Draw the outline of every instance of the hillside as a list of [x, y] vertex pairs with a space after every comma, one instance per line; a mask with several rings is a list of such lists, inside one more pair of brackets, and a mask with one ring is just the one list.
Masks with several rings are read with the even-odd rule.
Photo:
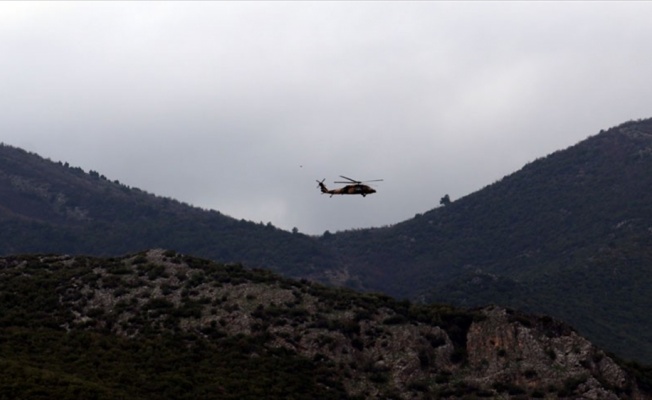
[[306, 281], [293, 281], [263, 270], [248, 270], [238, 265], [223, 265], [161, 249], [115, 258], [98, 258], [51, 255], [11, 256], [0, 260], [0, 398], [45, 399], [55, 398], [138, 399], [409, 399], [497, 397], [509, 399], [554, 397], [608, 399], [626, 398], [641, 399], [652, 397], [650, 371], [618, 363], [561, 322], [494, 307], [465, 311], [446, 306], [418, 305], [375, 294], [360, 294], [344, 289], [329, 288]]
[[652, 297], [649, 290], [652, 285], [652, 166], [652, 120], [630, 122], [602, 132], [571, 147], [530, 163], [520, 170], [479, 191], [389, 228], [348, 232], [321, 239], [342, 257], [340, 276], [346, 276], [348, 286], [428, 301], [446, 301], [461, 306], [475, 306], [492, 303], [552, 315], [569, 322], [597, 343], [625, 357], [652, 363]]
[[476, 192], [389, 227], [342, 232], [316, 237], [282, 231], [272, 226], [234, 219], [215, 211], [203, 210], [111, 181], [96, 172], [56, 163], [8, 145], [0, 146], [0, 255], [31, 253], [57, 253], [117, 256], [150, 248], [167, 248], [225, 263], [239, 262], [250, 267], [267, 268], [288, 276], [424, 302], [444, 302], [467, 308], [493, 304], [552, 316], [569, 323], [594, 343], [627, 359], [652, 364], [652, 296], [648, 295], [652, 282], [652, 184], [652, 119], [630, 122], [605, 130], [575, 145], [529, 163], [520, 170]]
[[232, 218], [212, 210], [204, 210], [167, 198], [159, 197], [108, 179], [95, 171], [84, 172], [81, 168], [53, 162], [32, 153], [6, 145], [0, 146], [0, 255], [45, 252], [102, 255], [120, 255], [149, 248], [164, 247], [225, 262], [244, 262], [253, 267], [264, 267], [281, 271], [290, 276], [305, 276], [315, 269], [329, 268], [330, 258], [314, 238], [299, 234], [293, 234], [276, 228], [270, 224], [265, 225]]

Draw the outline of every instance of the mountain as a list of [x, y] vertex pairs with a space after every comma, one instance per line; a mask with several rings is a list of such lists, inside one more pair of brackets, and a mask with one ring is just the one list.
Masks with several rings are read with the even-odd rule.
[[652, 363], [652, 291], [652, 132], [652, 119], [629, 122], [599, 133], [571, 147], [530, 163], [518, 171], [472, 194], [393, 226], [385, 228], [346, 232], [320, 239], [341, 256], [339, 276], [346, 276], [346, 281], [331, 281], [366, 290], [381, 291], [395, 296], [432, 301], [443, 301], [467, 307], [493, 303], [528, 311], [548, 314], [569, 322], [596, 343], [625, 357]]
[[443, 302], [466, 308], [493, 304], [534, 313], [547, 314], [571, 324], [594, 343], [625, 358], [652, 364], [652, 297], [648, 288], [652, 287], [652, 141], [652, 119], [628, 122], [601, 132], [573, 146], [534, 161], [489, 186], [392, 226], [334, 233], [316, 237], [282, 231], [273, 226], [237, 220], [215, 211], [203, 210], [111, 181], [98, 173], [54, 162], [10, 146], [0, 146], [0, 255], [27, 253], [57, 253], [117, 256], [152, 248], [167, 248], [221, 262], [240, 262], [251, 268], [264, 267], [289, 276], [427, 303]]
[[157, 247], [173, 248], [185, 252], [225, 262], [243, 262], [252, 267], [263, 267], [280, 270], [291, 276], [305, 276], [315, 269], [330, 268], [330, 257], [315, 238], [283, 231], [272, 226], [231, 218], [216, 211], [199, 209], [168, 198], [159, 197], [108, 179], [95, 171], [84, 172], [81, 168], [53, 162], [37, 155], [8, 145], [0, 145], [0, 254], [41, 253], [45, 252], [102, 255], [119, 255]]
[[622, 364], [563, 324], [548, 317], [538, 317], [496, 307], [466, 311], [440, 305], [419, 305], [378, 294], [360, 293], [282, 277], [265, 270], [249, 270], [234, 264], [226, 265], [165, 250], [153, 250], [119, 257], [103, 258], [63, 255], [35, 255], [0, 257], [0, 398], [42, 399], [115, 398], [146, 399], [328, 399], [539, 398], [643, 399], [652, 397], [652, 371], [633, 364]]

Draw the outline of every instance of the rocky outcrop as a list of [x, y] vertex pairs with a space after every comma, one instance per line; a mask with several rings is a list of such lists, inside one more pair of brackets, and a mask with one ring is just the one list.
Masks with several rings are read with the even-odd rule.
[[636, 390], [634, 380], [607, 355], [569, 327], [548, 317], [536, 317], [520, 314], [497, 307], [489, 307], [481, 311], [487, 318], [471, 325], [467, 338], [467, 346], [469, 369], [470, 374], [468, 379], [482, 385], [490, 385], [495, 388], [504, 387], [516, 392], [535, 393], [543, 394], [553, 392], [562, 397], [579, 397], [589, 399], [618, 399], [621, 394], [629, 398], [647, 398]]

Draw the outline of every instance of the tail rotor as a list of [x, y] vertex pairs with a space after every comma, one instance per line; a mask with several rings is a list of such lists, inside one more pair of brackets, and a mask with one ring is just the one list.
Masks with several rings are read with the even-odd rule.
[[321, 192], [326, 194], [328, 189], [327, 189], [323, 182], [325, 181], [325, 178], [321, 180], [322, 181], [316, 180], [316, 181], [318, 184], [317, 188], [321, 189]]

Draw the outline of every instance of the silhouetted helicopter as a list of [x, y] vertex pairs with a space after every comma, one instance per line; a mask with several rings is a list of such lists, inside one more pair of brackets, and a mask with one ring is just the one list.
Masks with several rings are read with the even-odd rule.
[[368, 194], [376, 193], [376, 190], [367, 185], [362, 184], [368, 182], [375, 182], [382, 181], [382, 179], [373, 180], [367, 181], [359, 181], [343, 176], [339, 176], [345, 179], [348, 181], [336, 181], [333, 183], [343, 183], [348, 185], [341, 188], [329, 190], [323, 183], [325, 179], [322, 179], [322, 182], [317, 180], [318, 184], [318, 188], [320, 188], [322, 193], [327, 193], [331, 195], [331, 197], [336, 194], [341, 195], [354, 195], [358, 194], [364, 197]]

